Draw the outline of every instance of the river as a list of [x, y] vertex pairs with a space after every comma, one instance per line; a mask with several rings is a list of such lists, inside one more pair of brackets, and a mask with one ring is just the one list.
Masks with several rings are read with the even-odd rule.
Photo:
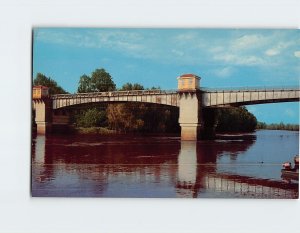
[[293, 157], [299, 153], [299, 133], [291, 131], [260, 130], [252, 134], [240, 136], [223, 136], [215, 140], [193, 142], [181, 141], [179, 137], [169, 136], [150, 136], [128, 135], [103, 136], [97, 135], [37, 135], [32, 138], [32, 180], [31, 184], [32, 196], [37, 197], [160, 197], [225, 198], [298, 198], [298, 180], [292, 180], [281, 176], [282, 163], [286, 161], [293, 161]]

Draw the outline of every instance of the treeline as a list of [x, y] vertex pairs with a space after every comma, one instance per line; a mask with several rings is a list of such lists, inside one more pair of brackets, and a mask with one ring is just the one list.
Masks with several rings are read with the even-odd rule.
[[120, 132], [163, 132], [174, 133], [179, 132], [180, 128], [178, 122], [178, 109], [173, 107], [155, 105], [151, 104], [127, 103], [118, 103], [114, 104], [107, 104], [105, 110], [98, 108], [94, 107], [89, 109], [81, 110], [80, 113], [75, 115], [73, 122], [76, 127], [100, 127], [114, 130]]
[[282, 122], [278, 124], [274, 123], [270, 124], [266, 124], [265, 122], [258, 122], [256, 128], [256, 129], [260, 129], [277, 130], [286, 130], [295, 131], [299, 131], [299, 125], [295, 124], [285, 124]]
[[37, 74], [34, 80], [33, 79], [33, 84], [34, 86], [41, 85], [49, 87], [49, 94], [67, 94], [68, 92], [63, 89], [63, 88], [58, 85], [56, 81], [55, 81], [49, 77], [46, 77], [44, 74], [38, 73]]
[[216, 132], [251, 132], [255, 130], [257, 125], [257, 120], [255, 116], [251, 113], [244, 107], [238, 107], [236, 108], [231, 108], [219, 109], [218, 112], [217, 121]]
[[[169, 106], [143, 103], [119, 103], [109, 104], [106, 103], [83, 109], [72, 116], [71, 121], [77, 127], [82, 127], [86, 128], [95, 127], [100, 127], [108, 129], [112, 129], [121, 132], [161, 132], [180, 133], [180, 127], [178, 122], [179, 112], [178, 108]], [[242, 107], [240, 108], [220, 109], [215, 112], [215, 124], [217, 132], [245, 132], [254, 131], [256, 128], [257, 121], [254, 115], [248, 112], [246, 108]], [[77, 93], [104, 91], [113, 91], [117, 90], [124, 91], [130, 90], [161, 89], [158, 87], [145, 88], [143, 85], [136, 83], [125, 83], [121, 88], [117, 89], [110, 74], [103, 69], [97, 69], [89, 76], [85, 74], [80, 77], [78, 84]], [[57, 85], [55, 81], [42, 74], [38, 73], [34, 81], [34, 85], [42, 85], [50, 87], [52, 94], [67, 93], [64, 89]]]

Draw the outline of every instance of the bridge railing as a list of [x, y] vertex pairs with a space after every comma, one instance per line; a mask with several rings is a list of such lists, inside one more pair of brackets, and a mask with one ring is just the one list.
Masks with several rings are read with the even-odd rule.
[[[128, 91], [122, 91], [100, 92], [81, 93], [67, 94], [56, 94], [51, 96], [52, 99], [63, 98], [77, 98], [100, 97], [108, 97], [119, 96], [142, 95], [153, 95], [172, 94], [176, 94], [178, 90], [132, 90]], [[286, 91], [288, 90], [293, 91], [300, 90], [300, 86], [257, 86], [255, 87], [225, 87], [215, 88], [201, 87], [200, 90], [204, 92], [226, 92], [247, 91]]]
[[121, 91], [101, 92], [95, 92], [85, 93], [65, 94], [56, 94], [51, 96], [52, 99], [63, 98], [79, 98], [98, 97], [107, 97], [119, 96], [138, 95], [149, 95], [168, 94], [176, 94], [177, 92], [177, 90], [133, 90], [129, 91]]
[[291, 91], [300, 90], [300, 86], [255, 86], [251, 87], [223, 87], [217, 88], [201, 87], [200, 90], [204, 92], [219, 92], [242, 91], [281, 91]]

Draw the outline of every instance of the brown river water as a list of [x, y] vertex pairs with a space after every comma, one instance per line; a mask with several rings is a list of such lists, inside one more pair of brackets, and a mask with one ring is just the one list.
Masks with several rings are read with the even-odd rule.
[[282, 162], [293, 161], [293, 157], [299, 153], [299, 133], [291, 131], [281, 131], [261, 130], [249, 135], [237, 136], [223, 136], [214, 140], [193, 142], [181, 141], [179, 137], [171, 136], [152, 136], [130, 135], [103, 136], [95, 135], [34, 135], [32, 141], [32, 179], [31, 184], [32, 196], [37, 197], [164, 197], [223, 198], [298, 198], [298, 180], [281, 177]]

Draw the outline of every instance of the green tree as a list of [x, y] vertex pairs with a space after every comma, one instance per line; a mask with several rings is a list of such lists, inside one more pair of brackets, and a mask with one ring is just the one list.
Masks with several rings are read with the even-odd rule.
[[120, 89], [120, 91], [124, 91], [135, 90], [144, 90], [144, 88], [141, 84], [135, 83], [134, 84], [127, 82], [129, 83], [125, 83]]
[[146, 90], [161, 90], [161, 87], [159, 86], [155, 87], [155, 86], [150, 87], [152, 88], [146, 88]]
[[140, 114], [141, 110], [138, 105], [127, 103], [125, 104], [109, 104], [107, 109], [107, 113], [108, 123], [109, 127], [115, 130], [120, 131], [126, 132], [131, 131], [141, 131], [144, 125], [144, 121], [140, 118]]
[[101, 69], [97, 69], [93, 72], [92, 73], [91, 77], [88, 76], [84, 74], [80, 78], [77, 89], [78, 93], [91, 92], [101, 92], [112, 91], [116, 90], [116, 86], [112, 79], [112, 78], [109, 73], [107, 73], [102, 67]]
[[109, 73], [108, 73], [103, 69], [97, 69], [92, 73], [91, 78], [92, 90], [95, 91], [103, 92], [108, 91], [112, 91], [116, 90], [116, 86], [112, 79], [112, 78]]
[[217, 118], [217, 124], [216, 131], [219, 132], [250, 132], [255, 130], [256, 129], [257, 121], [256, 117], [251, 113], [244, 107], [238, 107], [240, 108], [220, 109], [219, 110]]
[[257, 129], [266, 129], [267, 128], [267, 124], [264, 122], [258, 122], [256, 128]]
[[33, 81], [33, 85], [35, 86], [40, 85], [47, 86], [49, 89], [49, 93], [52, 94], [64, 94], [68, 93], [62, 87], [58, 85], [56, 81], [55, 81], [49, 77], [47, 77], [43, 74], [38, 72], [34, 80]]
[[[148, 132], [179, 132], [180, 128], [178, 122], [178, 116], [179, 112], [178, 109], [166, 106], [150, 104], [123, 103], [125, 104], [120, 104], [110, 105], [107, 109], [107, 114], [109, 127], [115, 130], [127, 132], [129, 131]], [[120, 89], [120, 91], [141, 90], [145, 90], [144, 86], [138, 83], [132, 83], [126, 82]], [[151, 89], [147, 88], [146, 90], [154, 90], [161, 89], [158, 87], [152, 87]]]
[[93, 108], [82, 112], [82, 113], [76, 116], [75, 119], [76, 125], [80, 127], [97, 127], [102, 126], [102, 127], [106, 126], [107, 119], [105, 111], [101, 111], [95, 108]]
[[299, 131], [299, 125], [295, 124], [285, 124], [282, 122], [278, 124], [274, 123], [270, 124], [266, 124], [265, 122], [258, 122], [257, 127], [256, 125], [256, 129], [260, 129], [277, 130], [284, 130]]
[[152, 104], [123, 103], [125, 104], [109, 104], [107, 111], [108, 124], [110, 128], [116, 130], [126, 132], [132, 131], [145, 132], [170, 132], [174, 133], [179, 132], [180, 128], [178, 122], [178, 118], [179, 112], [177, 108], [173, 108], [168, 106], [164, 106]]
[[77, 91], [79, 93], [85, 93], [90, 92], [92, 91], [91, 78], [85, 74], [81, 76], [79, 81], [79, 85]]

